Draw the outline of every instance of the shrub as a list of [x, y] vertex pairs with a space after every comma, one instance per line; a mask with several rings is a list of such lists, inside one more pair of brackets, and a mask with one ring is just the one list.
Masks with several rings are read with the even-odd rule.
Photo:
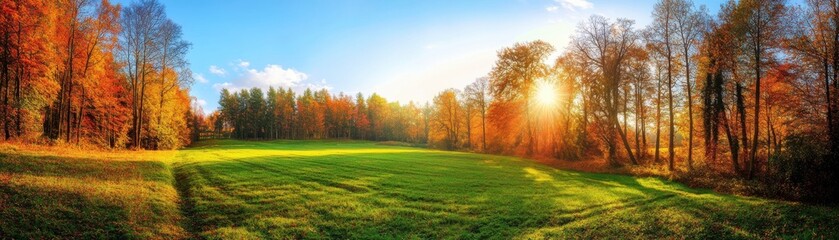
[[831, 200], [831, 196], [835, 194], [833, 183], [835, 179], [834, 164], [825, 142], [816, 136], [804, 135], [792, 135], [784, 139], [783, 148], [771, 156], [767, 164], [767, 183], [772, 185], [777, 195], [787, 198], [815, 202], [823, 202]]

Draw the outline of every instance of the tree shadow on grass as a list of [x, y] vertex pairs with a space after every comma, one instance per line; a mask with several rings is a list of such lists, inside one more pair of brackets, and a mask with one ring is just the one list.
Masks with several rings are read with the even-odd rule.
[[624, 198], [619, 200], [602, 204], [596, 204], [574, 211], [559, 212], [557, 224], [531, 229], [523, 235], [528, 238], [607, 237], [630, 233], [626, 238], [664, 238], [671, 237], [704, 239], [713, 238], [721, 239], [738, 238], [836, 238], [839, 230], [839, 211], [834, 209], [783, 202], [718, 194], [706, 189], [691, 189], [681, 184], [656, 178], [637, 178], [629, 176], [588, 173], [573, 173], [577, 177], [569, 180], [595, 187], [606, 192], [622, 189], [631, 189], [639, 191], [643, 195]]
[[54, 189], [43, 189], [20, 186], [8, 186], [0, 185], [0, 224], [0, 238], [17, 239], [102, 239], [106, 238], [123, 239], [140, 239], [127, 221], [128, 217], [125, 209], [119, 206], [71, 192], [61, 191]]
[[89, 158], [55, 157], [13, 153], [2, 153], [0, 157], [0, 212], [0, 229], [0, 238], [27, 239], [48, 239], [52, 238], [75, 239], [124, 238], [177, 238], [183, 235], [183, 230], [173, 225], [178, 219], [177, 213], [172, 211], [177, 196], [165, 192], [173, 180], [167, 166], [163, 162], [108, 160]]

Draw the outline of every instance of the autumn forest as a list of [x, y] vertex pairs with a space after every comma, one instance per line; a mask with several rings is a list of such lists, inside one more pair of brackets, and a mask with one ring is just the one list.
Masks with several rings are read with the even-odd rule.
[[[538, 38], [498, 48], [492, 69], [459, 88], [441, 89], [430, 101], [395, 101], [371, 91], [347, 93], [325, 87], [294, 88], [285, 86], [219, 88], [218, 109], [208, 109], [191, 93], [196, 81], [188, 55], [194, 46], [160, 1], [142, 0], [116, 4], [105, 0], [0, 0], [0, 159], [0, 218], [0, 238], [371, 238], [612, 238], [627, 230], [640, 238], [839, 238], [836, 202], [839, 197], [839, 76], [839, 0], [729, 0], [720, 5], [696, 3], [690, 0], [657, 0], [649, 10], [650, 23], [642, 27], [632, 19], [594, 14], [574, 24], [573, 32], [563, 48]], [[79, 207], [66, 215], [53, 215], [64, 206]], [[60, 219], [68, 216], [90, 222], [67, 223]], [[12, 225], [19, 214], [37, 216]], [[57, 203], [35, 208], [44, 199]], [[110, 206], [123, 215], [107, 215]]]
[[184, 56], [191, 44], [182, 38], [180, 26], [168, 19], [161, 4], [147, 1], [123, 8], [105, 1], [82, 0], [78, 1], [3, 1], [2, 6], [2, 56], [0, 66], [0, 101], [2, 105], [2, 136], [7, 140], [55, 141], [78, 144], [90, 144], [113, 148], [173, 149], [187, 145], [191, 142], [189, 121], [196, 112], [192, 108], [188, 90], [192, 80]]

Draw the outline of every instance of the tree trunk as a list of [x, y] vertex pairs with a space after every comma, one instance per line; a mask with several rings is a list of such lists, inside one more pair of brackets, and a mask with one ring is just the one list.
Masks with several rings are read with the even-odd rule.
[[[753, 139], [752, 148], [750, 152], [749, 171], [748, 176], [750, 180], [754, 177], [756, 155], [758, 147], [759, 127], [760, 101], [761, 72], [761, 66], [760, 62], [761, 56], [761, 49], [760, 44], [758, 40], [758, 45], [755, 50], [755, 72], [756, 76], [755, 83], [755, 99], [754, 116]], [[758, 39], [760, 38], [760, 33], [758, 29]]]
[[672, 75], [670, 71], [671, 67], [671, 62], [668, 55], [668, 98], [669, 120], [669, 138], [668, 151], [669, 155], [668, 168], [670, 171], [674, 171], [674, 145], [675, 136], [674, 113], [673, 104], [672, 81]]
[[723, 120], [725, 133], [729, 143], [731, 159], [732, 159], [733, 169], [734, 173], [739, 175], [741, 171], [738, 161], [738, 156], [739, 150], [738, 141], [736, 136], [732, 135], [732, 131], [730, 129], [729, 121], [726, 116], [727, 114], [723, 113]]
[[660, 136], [661, 114], [661, 102], [662, 104], [661, 97], [662, 93], [661, 92], [661, 81], [662, 80], [658, 79], [657, 84], [657, 89], [656, 108], [657, 106], [656, 113], [656, 125], [655, 140], [655, 144], [654, 163], [661, 163], [660, 156]]
[[79, 107], [79, 113], [77, 119], [77, 123], [76, 130], [77, 128], [76, 143], [77, 145], [80, 144], [80, 138], [82, 133], [81, 128], [82, 123], [84, 115], [85, 101], [86, 93], [84, 88], [82, 86], [81, 91], [81, 95]]
[[743, 152], [742, 156], [748, 156], [747, 147], [748, 149], [748, 138], [746, 132], [746, 123], [745, 108], [744, 101], [742, 93], [743, 88], [740, 83], [736, 83], [736, 92], [735, 90], [736, 97], [736, 101], [738, 114], [740, 119], [739, 124], [740, 122], [740, 129], [742, 141]]
[[640, 118], [641, 114], [640, 113], [640, 100], [639, 102], [640, 97], [639, 88], [636, 84], [635, 95], [635, 116], [636, 116], [634, 120], [634, 130], [635, 144], [636, 152], [638, 155], [639, 161], [642, 157], [642, 153], [640, 147], [641, 147], [640, 142], [640, 136], [639, 132]]
[[689, 121], [688, 144], [688, 150], [687, 148], [688, 155], [687, 159], [689, 170], [693, 171], [693, 163], [692, 159], [693, 147], [693, 134], [694, 128], [692, 106], [692, 91], [690, 75], [690, 66], [689, 49], [689, 45], [684, 45], [684, 55], [686, 74], [685, 78], [686, 82], [687, 101], [688, 115]]
[[482, 114], [481, 119], [482, 123], [482, 152], [486, 153], [486, 127], [485, 118], [486, 120], [485, 112], [486, 112], [484, 104], [482, 104]]
[[[638, 163], [636, 159], [633, 154], [632, 150], [628, 142], [628, 141], [627, 137], [625, 133], [622, 129], [618, 127], [617, 130], [622, 140], [625, 149], [626, 149], [629, 159], [630, 157], [631, 162], [633, 165], [637, 165]], [[618, 124], [617, 120], [615, 117], [614, 121], [616, 125]]]

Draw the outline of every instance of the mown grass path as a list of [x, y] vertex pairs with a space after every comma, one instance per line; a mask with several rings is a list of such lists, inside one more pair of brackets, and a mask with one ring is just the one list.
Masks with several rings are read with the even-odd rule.
[[171, 162], [180, 191], [190, 230], [204, 238], [399, 238], [465, 238], [695, 238], [699, 239], [740, 238], [839, 238], [839, 211], [831, 208], [717, 194], [707, 190], [690, 189], [679, 184], [654, 178], [638, 178], [627, 176], [573, 172], [554, 169], [519, 158], [379, 145], [367, 142], [343, 141], [290, 141], [256, 142], [226, 140], [201, 142], [198, 146], [180, 151]]

